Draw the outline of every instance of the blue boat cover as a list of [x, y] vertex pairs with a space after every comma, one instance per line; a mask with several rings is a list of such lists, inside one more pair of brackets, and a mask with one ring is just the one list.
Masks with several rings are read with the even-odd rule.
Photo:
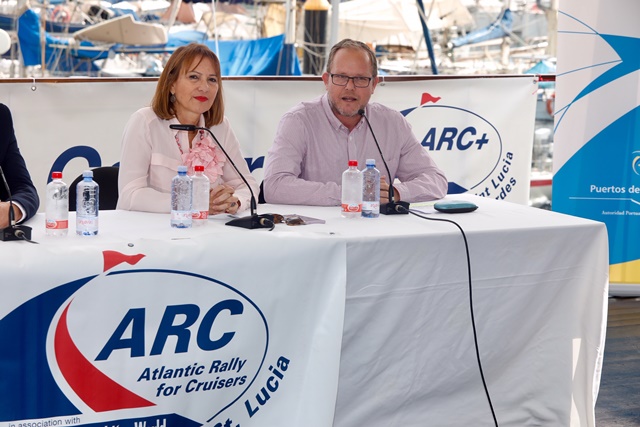
[[[110, 51], [132, 53], [172, 53], [177, 47], [194, 42], [204, 43], [217, 53], [221, 63], [222, 76], [269, 75], [301, 75], [300, 63], [293, 45], [284, 43], [284, 34], [255, 40], [222, 40], [217, 43], [211, 40], [205, 40], [206, 35], [196, 30], [169, 34], [168, 44], [153, 46], [112, 45], [103, 49], [89, 42], [83, 41], [80, 49], [68, 49], [69, 41], [55, 37], [45, 31], [45, 57], [48, 69], [55, 73], [59, 72], [77, 74], [95, 74], [100, 69], [91, 61], [106, 58]], [[18, 35], [24, 66], [41, 65], [40, 30], [39, 16], [33, 11], [29, 9], [19, 18]]]
[[293, 45], [284, 43], [285, 35], [281, 34], [273, 37], [254, 40], [232, 41], [218, 41], [219, 53], [216, 49], [216, 42], [210, 40], [205, 42], [218, 56], [221, 63], [221, 72], [223, 76], [263, 75], [301, 75], [300, 63]]
[[460, 37], [451, 40], [451, 44], [454, 48], [469, 44], [477, 43], [498, 38], [504, 37], [510, 33], [513, 25], [513, 17], [510, 9], [505, 9], [502, 15], [497, 18], [493, 23], [485, 27], [471, 31], [467, 35]]
[[[28, 9], [19, 17], [18, 32], [18, 38], [24, 66], [33, 66], [41, 64], [40, 27], [39, 17], [33, 10]], [[45, 61], [48, 68], [54, 61], [58, 63], [58, 69], [66, 71], [71, 71], [77, 73], [89, 74], [97, 72], [98, 68], [90, 61], [84, 61], [70, 54], [66, 47], [69, 44], [67, 40], [51, 36], [48, 32], [45, 32]]]

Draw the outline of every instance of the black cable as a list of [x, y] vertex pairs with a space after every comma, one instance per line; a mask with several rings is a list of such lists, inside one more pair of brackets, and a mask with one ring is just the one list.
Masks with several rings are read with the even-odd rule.
[[275, 222], [268, 218], [261, 218], [260, 220], [260, 224], [266, 227], [271, 227], [267, 230], [269, 231], [272, 231], [275, 227]]
[[[476, 329], [473, 303], [472, 282], [470, 256], [467, 239], [463, 229], [458, 223], [449, 219], [428, 217], [422, 215], [417, 211], [409, 209], [408, 212], [423, 219], [434, 221], [438, 221], [447, 222], [455, 225], [460, 231], [464, 240], [467, 262], [469, 294], [470, 311], [473, 335], [476, 355], [479, 371], [484, 389], [492, 415], [496, 427], [498, 427], [498, 423], [484, 375], [480, 356]], [[404, 206], [399, 208], [404, 209]]]
[[15, 236], [20, 239], [34, 244], [39, 244], [39, 242], [29, 239], [26, 235], [22, 230], [19, 229], [15, 231]]

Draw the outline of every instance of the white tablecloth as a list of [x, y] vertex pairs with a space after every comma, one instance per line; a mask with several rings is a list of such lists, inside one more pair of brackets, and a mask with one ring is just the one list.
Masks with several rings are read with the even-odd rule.
[[[143, 252], [166, 258], [167, 268], [179, 266], [183, 257], [199, 257], [204, 264], [208, 252], [217, 244], [232, 241], [240, 278], [258, 257], [274, 269], [297, 248], [296, 241], [325, 250], [334, 241], [346, 262], [346, 296], [334, 423], [336, 427], [387, 426], [491, 426], [493, 421], [476, 360], [472, 329], [466, 255], [462, 234], [453, 224], [424, 220], [412, 215], [382, 216], [377, 219], [343, 219], [337, 208], [259, 205], [259, 213], [299, 214], [323, 219], [327, 223], [302, 226], [277, 225], [275, 230], [247, 230], [224, 226], [225, 217], [211, 218], [207, 227], [184, 230], [170, 229], [168, 215], [116, 211], [101, 212], [99, 236], [54, 238], [44, 236], [44, 220], [41, 214], [29, 222], [38, 246], [22, 242], [0, 242], [0, 253], [3, 258], [3, 293], [19, 282], [25, 299], [45, 291], [38, 285], [41, 275], [62, 284], [70, 277], [86, 277], [100, 270], [103, 266], [74, 262], [74, 255], [93, 249]], [[472, 298], [481, 361], [490, 397], [500, 426], [593, 426], [605, 337], [608, 284], [608, 255], [606, 227], [601, 223], [499, 201], [466, 195], [454, 198], [474, 201], [480, 208], [473, 213], [446, 215], [434, 212], [430, 206], [413, 206], [431, 217], [453, 219], [465, 230], [471, 258]], [[255, 286], [269, 286], [269, 271], [262, 271], [265, 281]], [[288, 425], [287, 414], [281, 414], [280, 426]], [[305, 287], [307, 278], [302, 276], [299, 285]], [[300, 301], [312, 308], [315, 301]]]

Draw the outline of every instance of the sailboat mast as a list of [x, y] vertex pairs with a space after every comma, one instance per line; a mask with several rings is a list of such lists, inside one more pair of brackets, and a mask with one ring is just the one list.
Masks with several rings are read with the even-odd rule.
[[286, 0], [286, 15], [285, 20], [286, 24], [285, 35], [285, 43], [292, 45], [295, 43], [296, 39], [296, 0]]
[[[431, 67], [433, 76], [438, 74], [438, 72], [432, 42], [426, 20], [424, 5], [422, 0], [416, 0], [422, 28], [425, 41], [430, 60]], [[430, 0], [435, 1], [437, 0]]]
[[41, 9], [40, 14], [40, 22], [41, 26], [40, 31], [40, 37], [41, 59], [41, 70], [43, 78], [46, 72], [46, 18], [48, 11], [49, 1], [45, 0]]
[[546, 53], [548, 56], [555, 57], [557, 54], [557, 46], [558, 12], [559, 0], [551, 0], [551, 7], [545, 11], [547, 22], [548, 33], [547, 34], [548, 45], [547, 46]]
[[[328, 46], [333, 46], [338, 42], [339, 16], [339, 8], [340, 0], [331, 0], [331, 13], [330, 34]], [[325, 63], [327, 62], [329, 50], [327, 50], [327, 57]]]

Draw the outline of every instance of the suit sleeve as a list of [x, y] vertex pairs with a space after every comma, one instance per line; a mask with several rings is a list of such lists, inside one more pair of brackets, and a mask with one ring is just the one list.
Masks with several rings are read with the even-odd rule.
[[[19, 203], [23, 208], [25, 216], [21, 221], [25, 221], [34, 216], [37, 212], [39, 205], [39, 198], [36, 189], [33, 184], [25, 162], [19, 150], [13, 126], [12, 117], [9, 108], [0, 103], [0, 163], [8, 184], [13, 201]], [[0, 199], [4, 201], [8, 200], [8, 195], [3, 185], [0, 185]]]

